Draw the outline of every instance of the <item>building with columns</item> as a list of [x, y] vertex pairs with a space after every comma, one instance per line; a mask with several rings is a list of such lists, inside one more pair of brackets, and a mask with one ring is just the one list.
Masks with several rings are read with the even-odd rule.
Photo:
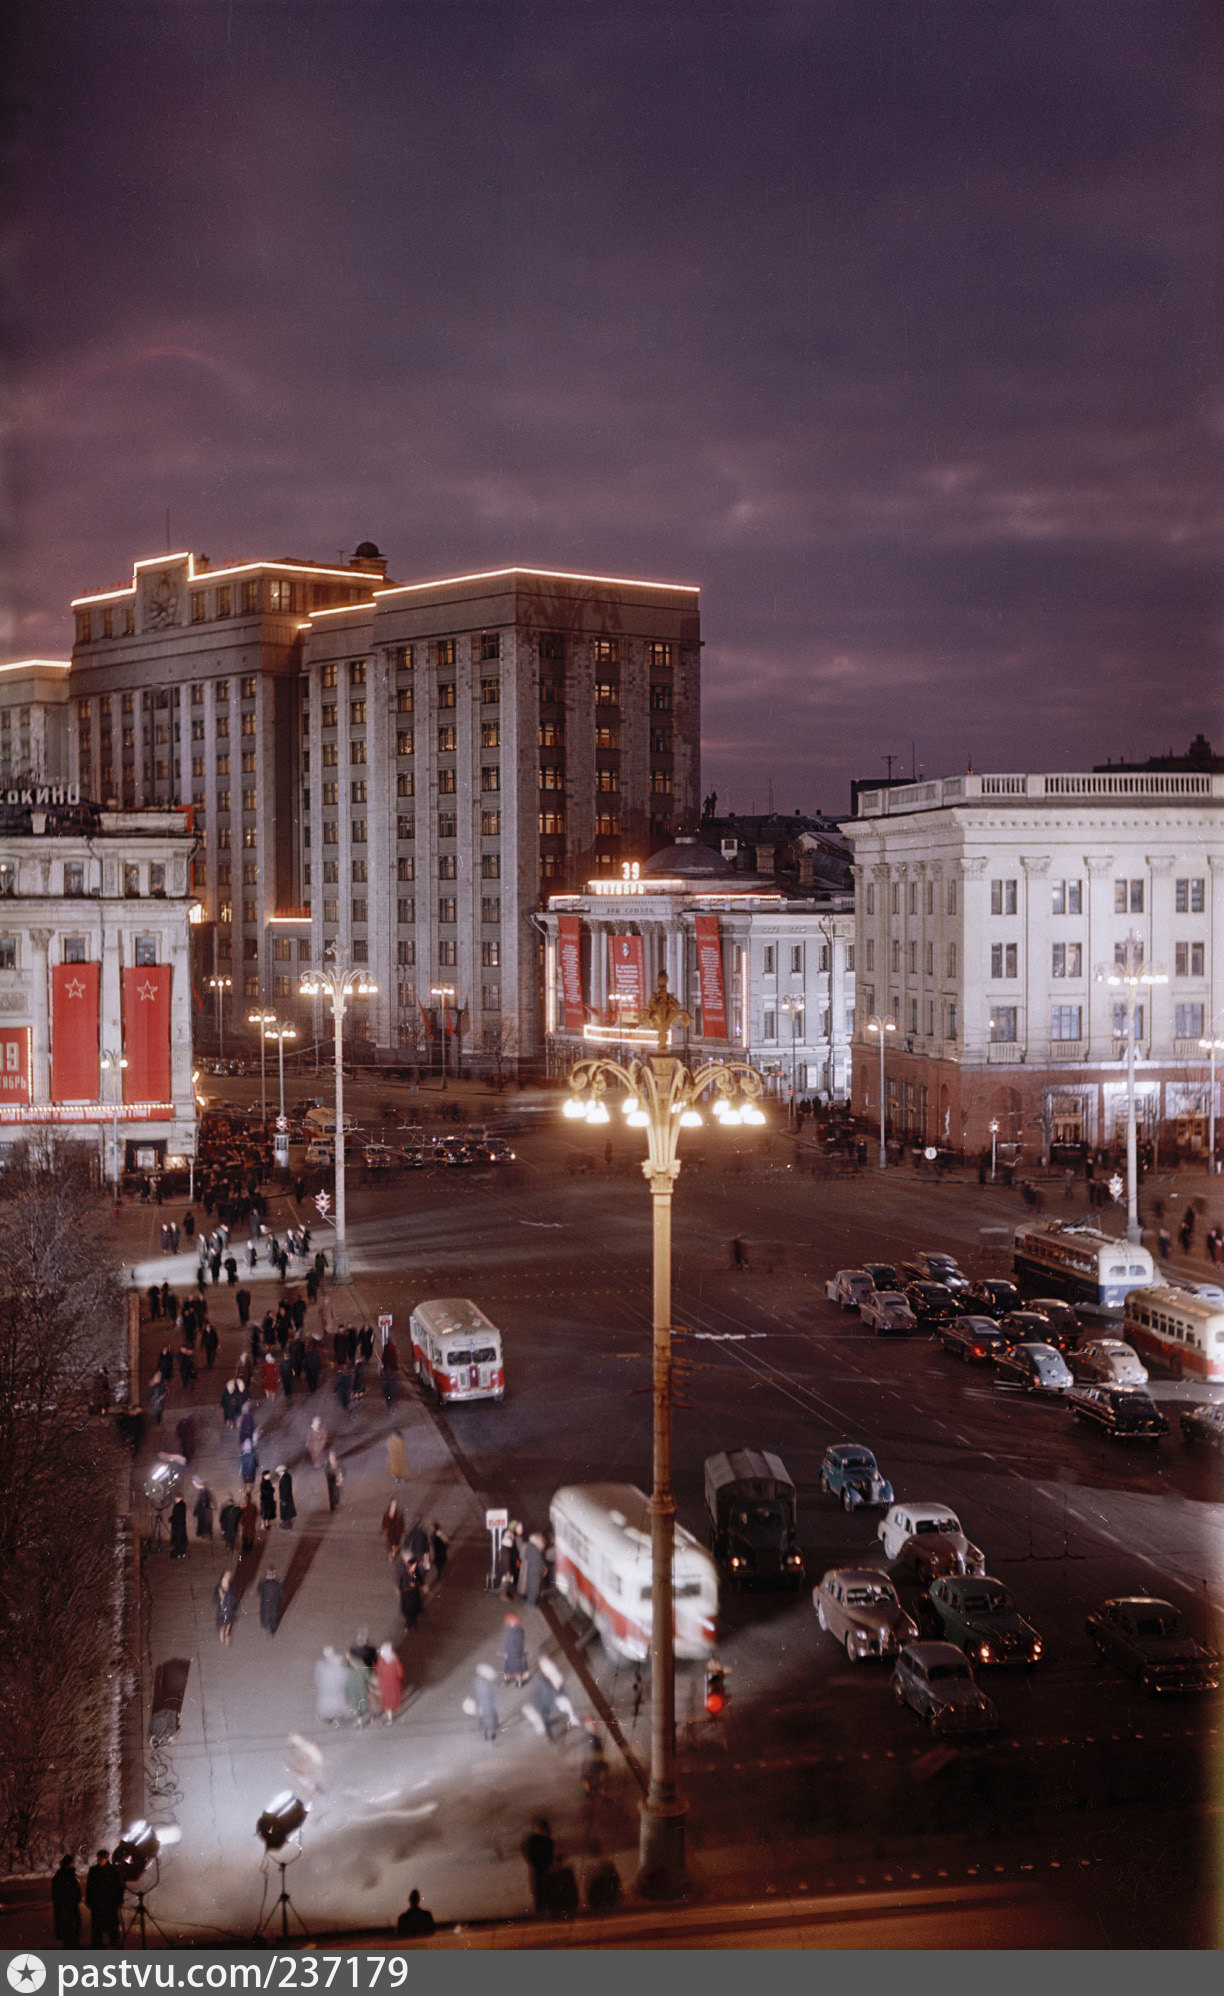
[[767, 1079], [776, 1098], [846, 1099], [849, 1089], [855, 987], [853, 909], [848, 894], [804, 899], [786, 895], [771, 874], [738, 873], [725, 857], [692, 837], [682, 836], [639, 866], [624, 864], [620, 876], [591, 879], [582, 892], [552, 896], [539, 923], [546, 939], [546, 1025], [550, 1068], [561, 1074], [579, 1057], [590, 1032], [606, 1040], [620, 1022], [630, 1024], [662, 972], [691, 1021], [676, 1037], [707, 1055], [750, 1060]]
[[895, 1021], [896, 1032], [885, 1034], [885, 1117], [893, 1135], [975, 1153], [989, 1146], [994, 1122], [1001, 1141], [1040, 1157], [1054, 1141], [1114, 1145], [1126, 1122], [1125, 992], [1107, 982], [1132, 937], [1148, 966], [1169, 979], [1140, 990], [1135, 1017], [1137, 1110], [1142, 1132], [1194, 1152], [1205, 1145], [1209, 1056], [1198, 1046], [1203, 1035], [1224, 1037], [1224, 923], [1216, 891], [1224, 892], [1224, 776], [1208, 771], [1102, 771], [1085, 773], [967, 775], [861, 792], [858, 816], [842, 825], [855, 849], [858, 988], [852, 1099], [855, 1112], [874, 1120], [879, 1114], [879, 1038], [866, 1029], [871, 1018]]
[[186, 1164], [196, 1153], [196, 1105], [192, 1074], [190, 942], [192, 836], [182, 810], [107, 811], [75, 801], [75, 790], [44, 785], [27, 804], [0, 803], [0, 1150], [41, 1128], [97, 1146], [103, 1174]]
[[64, 785], [74, 780], [68, 706], [70, 662], [66, 660], [26, 659], [0, 666], [0, 791], [33, 783]]

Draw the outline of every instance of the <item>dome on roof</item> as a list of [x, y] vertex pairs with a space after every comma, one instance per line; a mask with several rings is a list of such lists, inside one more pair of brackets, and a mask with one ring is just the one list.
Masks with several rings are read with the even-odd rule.
[[660, 877], [690, 879], [724, 878], [734, 871], [721, 854], [689, 834], [679, 837], [674, 844], [655, 853], [640, 868], [642, 877]]

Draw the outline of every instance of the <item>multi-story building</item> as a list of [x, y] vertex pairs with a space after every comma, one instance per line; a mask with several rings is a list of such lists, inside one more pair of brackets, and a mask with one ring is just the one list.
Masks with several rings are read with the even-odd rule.
[[534, 913], [555, 888], [619, 867], [623, 851], [648, 851], [668, 841], [678, 814], [693, 811], [699, 787], [699, 611], [695, 588], [519, 569], [378, 589], [372, 604], [314, 614], [303, 643], [302, 879], [310, 910], [310, 948], [316, 955], [335, 939], [370, 970], [380, 989], [368, 1008], [367, 1031], [382, 1046], [415, 1048], [450, 1025], [476, 1057], [529, 1059], [542, 1048], [543, 979]]
[[97, 1144], [106, 1173], [186, 1163], [195, 1153], [189, 933], [193, 839], [182, 810], [107, 811], [68, 800], [59, 785], [35, 789], [36, 803], [0, 803], [0, 1147], [16, 1142], [40, 1128]]
[[0, 791], [40, 784], [68, 785], [74, 778], [69, 727], [68, 685], [70, 661], [27, 659], [0, 666]]
[[1056, 1141], [1112, 1145], [1126, 1122], [1126, 991], [1109, 982], [1133, 937], [1150, 973], [1168, 977], [1139, 991], [1135, 1014], [1137, 1110], [1144, 1133], [1203, 1147], [1209, 1076], [1200, 1038], [1224, 1031], [1224, 925], [1214, 892], [1224, 878], [1224, 776], [1208, 771], [1105, 772], [964, 776], [862, 792], [859, 816], [843, 825], [855, 848], [858, 999], [852, 1099], [855, 1112], [875, 1119], [879, 1113], [879, 1037], [866, 1029], [873, 1018], [896, 1023], [885, 1037], [885, 1115], [894, 1135], [976, 1151], [989, 1146], [992, 1122], [1001, 1140], [1041, 1155]]
[[214, 565], [188, 554], [137, 562], [130, 586], [77, 598], [71, 705], [82, 794], [134, 803], [190, 803], [201, 847], [194, 876], [203, 914], [199, 976], [232, 976], [234, 1011], [269, 1002], [301, 1018], [300, 967], [335, 942], [369, 968], [378, 996], [349, 1015], [353, 1028], [381, 1048], [414, 1052], [447, 1021], [470, 1049], [501, 1059], [535, 1054], [543, 1038], [540, 941], [529, 919], [552, 888], [619, 865], [622, 849], [649, 850], [665, 842], [699, 796], [699, 593], [692, 587], [514, 569], [414, 585], [386, 584], [383, 558], [366, 542], [344, 569], [291, 561]]
[[130, 584], [78, 597], [70, 687], [75, 770], [83, 797], [114, 807], [190, 805], [198, 843], [193, 882], [204, 919], [195, 932], [197, 977], [232, 976], [232, 1006], [240, 1018], [252, 1001], [267, 1000], [270, 925], [276, 915], [301, 906], [300, 723], [302, 637], [312, 610], [371, 598], [386, 566], [374, 546], [364, 543], [347, 566], [333, 569], [297, 560], [217, 564], [186, 552], [136, 562]]
[[625, 863], [619, 876], [592, 878], [582, 892], [552, 896], [539, 921], [546, 938], [546, 1021], [550, 1067], [561, 1073], [580, 1055], [589, 1029], [606, 1039], [620, 1022], [631, 1023], [662, 971], [691, 1022], [676, 1038], [708, 1054], [749, 1059], [770, 1080], [775, 1096], [844, 1099], [848, 1093], [854, 1006], [854, 939], [851, 897], [790, 898], [770, 874], [748, 875], [697, 839], [683, 836], [639, 866]]

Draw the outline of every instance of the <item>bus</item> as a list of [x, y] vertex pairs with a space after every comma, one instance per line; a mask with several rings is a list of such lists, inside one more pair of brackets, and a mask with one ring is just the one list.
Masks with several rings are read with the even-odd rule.
[[1054, 1223], [1022, 1225], [1014, 1230], [1013, 1271], [1020, 1284], [1038, 1292], [1058, 1295], [1075, 1305], [1085, 1305], [1116, 1313], [1121, 1311], [1127, 1293], [1134, 1288], [1151, 1286], [1159, 1281], [1150, 1253], [1141, 1246], [1104, 1234], [1083, 1223]]
[[431, 1388], [439, 1405], [453, 1401], [483, 1399], [504, 1400], [505, 1388], [502, 1342], [499, 1330], [472, 1300], [464, 1298], [438, 1298], [419, 1303], [410, 1314], [413, 1368], [423, 1387]]
[[1224, 1381], [1224, 1304], [1170, 1284], [1131, 1290], [1125, 1300], [1123, 1334], [1140, 1354], [1157, 1362], [1178, 1379], [1187, 1376], [1210, 1382]]
[[[649, 1655], [652, 1623], [651, 1598], [652, 1567], [649, 1500], [638, 1487], [622, 1484], [597, 1484], [559, 1488], [549, 1507], [556, 1553], [554, 1585], [565, 1600], [592, 1620], [606, 1652], [614, 1660], [642, 1661]], [[675, 1654], [688, 1661], [708, 1658], [714, 1649], [719, 1584], [714, 1562], [692, 1535], [676, 1523], [673, 1563]]]

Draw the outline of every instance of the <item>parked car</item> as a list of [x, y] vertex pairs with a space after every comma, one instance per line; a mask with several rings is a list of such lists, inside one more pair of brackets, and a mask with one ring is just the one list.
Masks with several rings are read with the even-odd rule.
[[489, 1137], [482, 1148], [488, 1162], [495, 1164], [507, 1164], [516, 1161], [516, 1154], [505, 1139], [498, 1137]]
[[872, 1569], [832, 1569], [824, 1575], [812, 1596], [819, 1627], [844, 1645], [850, 1661], [895, 1655], [902, 1646], [918, 1638], [918, 1627], [901, 1605], [891, 1581], [884, 1575]]
[[1034, 1309], [1027, 1308], [1021, 1311], [1009, 1312], [1000, 1322], [1000, 1327], [1008, 1344], [1024, 1342], [1049, 1344], [1060, 1350], [1066, 1350], [1065, 1341], [1048, 1317]]
[[988, 1361], [1008, 1348], [998, 1325], [989, 1316], [971, 1315], [945, 1319], [935, 1327], [935, 1336], [944, 1350], [960, 1357], [965, 1363]]
[[422, 1144], [403, 1146], [399, 1152], [400, 1160], [404, 1167], [411, 1169], [422, 1169], [431, 1162], [429, 1150]]
[[939, 1323], [961, 1314], [957, 1300], [945, 1285], [933, 1281], [921, 1280], [910, 1283], [904, 1293], [919, 1329], [933, 1332]]
[[972, 1285], [960, 1299], [964, 1308], [997, 1320], [1012, 1311], [1020, 1310], [1023, 1306], [1023, 1299], [1017, 1285], [1008, 1279], [989, 1278]]
[[1064, 1352], [1078, 1343], [1082, 1328], [1078, 1314], [1074, 1306], [1063, 1298], [1050, 1296], [1041, 1296], [1028, 1299], [1023, 1308], [1043, 1314], [1052, 1327], [1063, 1335], [1059, 1346]]
[[1121, 1340], [1104, 1338], [1088, 1341], [1074, 1351], [1073, 1368], [1077, 1380], [1124, 1386], [1130, 1385], [1147, 1386], [1149, 1375], [1133, 1348]]
[[896, 1292], [903, 1286], [897, 1269], [893, 1264], [875, 1261], [867, 1261], [862, 1264], [863, 1269], [871, 1276], [876, 1289]]
[[970, 1285], [968, 1277], [964, 1274], [954, 1256], [943, 1251], [920, 1251], [912, 1260], [917, 1272], [916, 1279], [928, 1279], [942, 1283], [954, 1292], [967, 1291]]
[[331, 1143], [316, 1140], [307, 1144], [304, 1161], [307, 1166], [332, 1166], [335, 1161], [334, 1150]]
[[934, 1641], [907, 1644], [900, 1652], [891, 1681], [896, 1701], [914, 1711], [938, 1736], [990, 1735], [999, 1728], [998, 1714], [991, 1700], [979, 1689], [967, 1658], [949, 1643]]
[[896, 1560], [909, 1538], [936, 1534], [945, 1536], [954, 1542], [962, 1562], [962, 1570], [979, 1575], [986, 1573], [983, 1553], [968, 1540], [954, 1511], [943, 1503], [893, 1503], [879, 1522], [876, 1534], [883, 1546], [886, 1558]]
[[860, 1307], [860, 1320], [864, 1327], [872, 1329], [879, 1335], [904, 1335], [917, 1328], [917, 1321], [903, 1293], [876, 1289], [864, 1298]]
[[928, 1613], [942, 1639], [955, 1645], [981, 1665], [1034, 1664], [1043, 1653], [1042, 1637], [1019, 1613], [1008, 1589], [994, 1578], [947, 1577], [932, 1582], [927, 1599]]
[[880, 1472], [873, 1452], [863, 1444], [844, 1443], [829, 1446], [826, 1450], [820, 1467], [820, 1486], [823, 1494], [840, 1496], [843, 1508], [848, 1511], [867, 1505], [890, 1505], [894, 1498], [893, 1486]]
[[1220, 1660], [1216, 1652], [1187, 1634], [1180, 1611], [1166, 1601], [1150, 1597], [1118, 1597], [1106, 1601], [1086, 1618], [1086, 1632], [1102, 1658], [1114, 1664], [1152, 1694], [1216, 1690], [1220, 1681]]
[[1060, 1353], [1049, 1344], [1024, 1342], [1004, 1348], [995, 1358], [996, 1377], [1002, 1383], [1018, 1384], [1028, 1391], [1065, 1392], [1073, 1386], [1073, 1375]]
[[1183, 1411], [1179, 1419], [1183, 1440], [1186, 1444], [1201, 1443], [1219, 1453], [1224, 1452], [1224, 1403], [1207, 1403]]
[[1072, 1420], [1076, 1422], [1090, 1421], [1113, 1437], [1120, 1439], [1157, 1441], [1170, 1431], [1168, 1421], [1156, 1407], [1149, 1393], [1143, 1388], [1087, 1384], [1071, 1388], [1066, 1397]]
[[840, 1269], [834, 1277], [826, 1281], [826, 1296], [829, 1301], [837, 1303], [841, 1309], [858, 1309], [864, 1300], [873, 1293], [875, 1286], [871, 1277], [865, 1270], [858, 1268]]

